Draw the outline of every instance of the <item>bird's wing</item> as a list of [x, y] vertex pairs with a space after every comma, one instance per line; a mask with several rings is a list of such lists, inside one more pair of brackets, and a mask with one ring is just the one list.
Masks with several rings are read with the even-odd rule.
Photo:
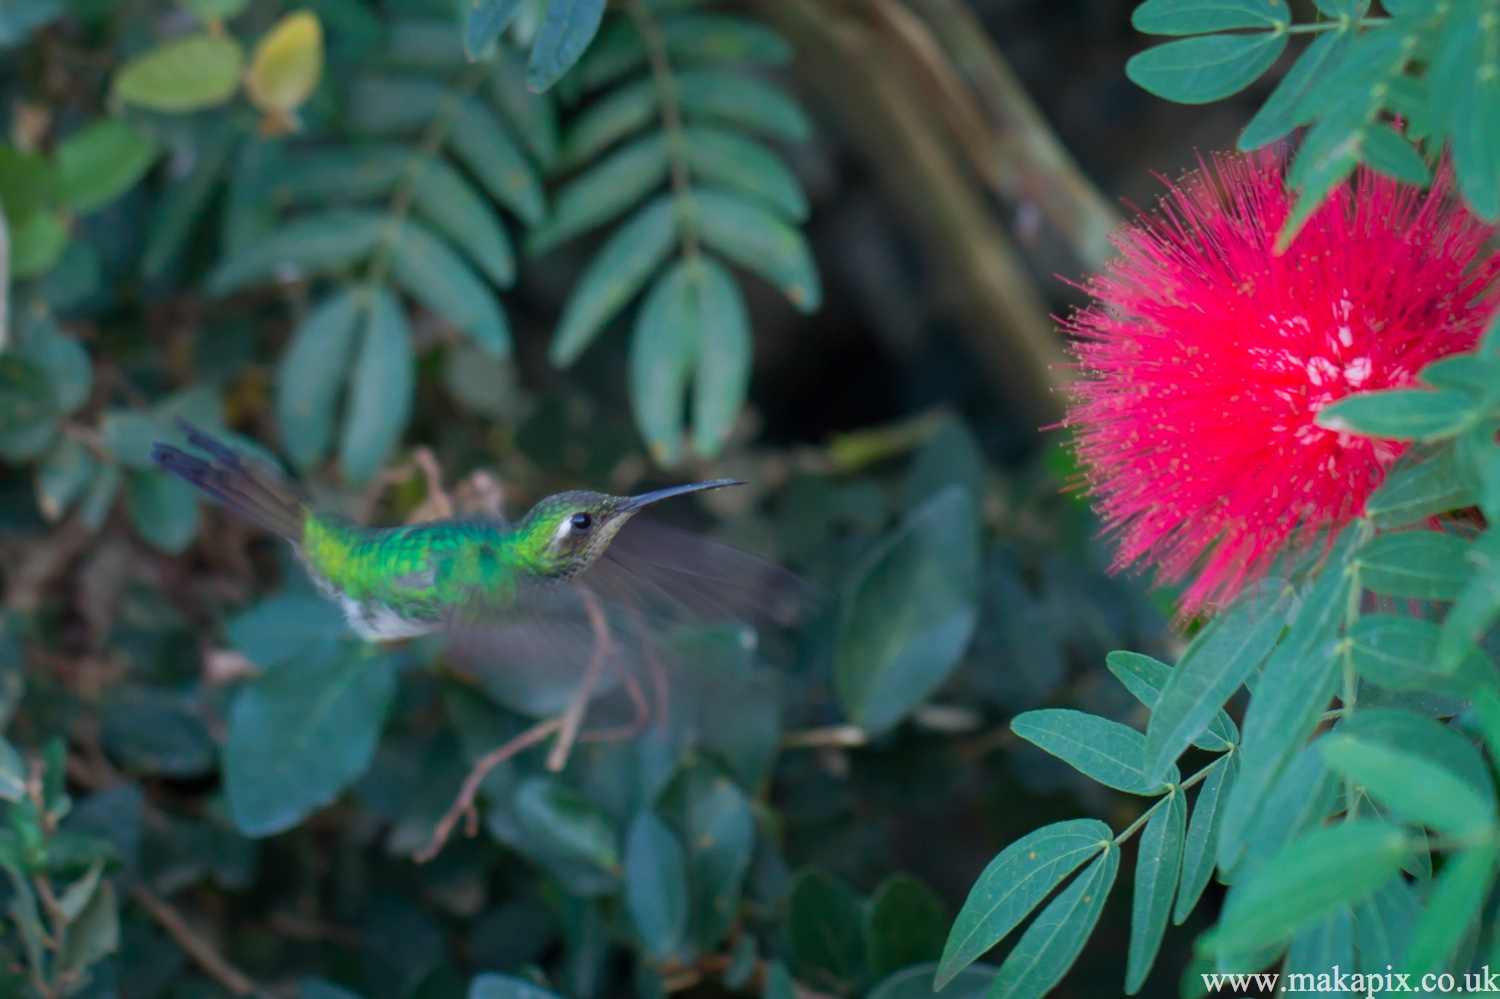
[[749, 624], [788, 624], [799, 609], [817, 600], [817, 591], [794, 574], [731, 546], [654, 523], [631, 521], [592, 567], [567, 582], [523, 584], [514, 601], [498, 608], [473, 603], [457, 610], [449, 619], [446, 664], [478, 682], [492, 697], [525, 714], [539, 716], [559, 712], [582, 680], [599, 645], [597, 637], [601, 625], [609, 636], [599, 692], [630, 697], [660, 681], [661, 638], [675, 626], [739, 621]]

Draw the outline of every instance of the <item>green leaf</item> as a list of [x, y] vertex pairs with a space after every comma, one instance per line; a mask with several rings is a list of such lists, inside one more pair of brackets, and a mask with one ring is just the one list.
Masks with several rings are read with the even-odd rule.
[[154, 213], [141, 259], [141, 274], [148, 279], [160, 276], [171, 262], [179, 256], [194, 227], [201, 219], [231, 151], [242, 136], [233, 119], [227, 118], [207, 126], [196, 144], [193, 166], [187, 176], [169, 186], [163, 195]]
[[739, 909], [739, 896], [754, 852], [755, 832], [750, 803], [738, 786], [712, 766], [700, 764], [682, 771], [662, 794], [659, 812], [687, 849], [688, 874], [692, 903], [689, 933], [700, 952], [712, 952], [735, 923]]
[[811, 125], [798, 105], [778, 89], [753, 77], [724, 70], [710, 69], [683, 70], [677, 74], [679, 105], [690, 121], [703, 118], [726, 122], [779, 139], [792, 142], [805, 142], [811, 134]]
[[449, 71], [462, 67], [467, 61], [460, 39], [455, 34], [450, 18], [398, 17], [387, 25], [387, 58], [392, 65], [428, 70]]
[[474, 175], [496, 201], [513, 212], [528, 225], [537, 225], [547, 213], [540, 180], [524, 155], [490, 111], [475, 98], [468, 98], [460, 105], [447, 141], [457, 157]]
[[1500, 561], [1492, 553], [1500, 536], [1491, 537], [1492, 532], [1488, 532], [1474, 544], [1474, 559], [1477, 571], [1456, 598], [1443, 624], [1439, 640], [1437, 666], [1443, 672], [1456, 670], [1464, 659], [1472, 654], [1472, 647], [1485, 637], [1500, 611]]
[[70, 927], [58, 958], [58, 967], [64, 971], [76, 972], [89, 967], [118, 949], [120, 934], [118, 900], [111, 882], [104, 880], [92, 894], [87, 905]]
[[575, 64], [597, 32], [606, 5], [604, 0], [547, 0], [545, 20], [530, 57], [527, 73], [528, 88], [538, 92], [545, 91]]
[[1293, 987], [1291, 975], [1307, 975], [1311, 987], [1315, 987], [1315, 977], [1318, 972], [1328, 974], [1335, 964], [1344, 969], [1354, 967], [1354, 930], [1349, 907], [1345, 906], [1336, 909], [1321, 919], [1305, 925], [1293, 935], [1289, 945], [1284, 970], [1289, 989]]
[[977, 504], [981, 503], [988, 490], [988, 471], [986, 457], [977, 439], [965, 421], [958, 418], [941, 418], [936, 429], [918, 449], [907, 471], [901, 490], [901, 505], [908, 509], [918, 506], [950, 485], [958, 484], [964, 487]]
[[444, 351], [442, 377], [444, 388], [462, 405], [473, 412], [496, 420], [516, 420], [522, 415], [524, 403], [515, 365], [508, 359], [495, 357], [468, 342], [451, 346]]
[[1453, 672], [1440, 670], [1436, 661], [1441, 628], [1432, 622], [1393, 615], [1373, 614], [1361, 617], [1349, 631], [1354, 665], [1360, 676], [1382, 688], [1393, 691], [1421, 691], [1453, 697], [1470, 697], [1477, 688], [1500, 684], [1500, 675], [1488, 659], [1474, 647]]
[[793, 221], [805, 221], [809, 210], [806, 196], [795, 176], [778, 156], [757, 142], [730, 131], [711, 127], [689, 125], [682, 130], [688, 167], [696, 179], [759, 200]]
[[950, 931], [934, 982], [940, 991], [963, 970], [999, 942], [1074, 870], [1112, 845], [1113, 832], [1106, 824], [1090, 818], [1054, 823], [1026, 834], [995, 857], [977, 879]]
[[979, 543], [977, 513], [967, 490], [954, 484], [906, 515], [896, 528], [865, 554], [847, 578], [840, 600], [834, 686], [845, 714], [867, 732], [881, 732], [893, 726], [937, 689], [952, 672], [969, 643], [977, 616]]
[[[937, 966], [934, 961], [906, 968], [887, 977], [868, 992], [866, 999], [929, 999], [936, 990], [934, 974]], [[976, 964], [965, 968], [954, 977], [953, 981], [939, 991], [944, 999], [983, 999], [992, 985], [999, 968], [986, 964]]]
[[169, 777], [192, 778], [211, 773], [215, 768], [214, 741], [200, 718], [185, 706], [177, 695], [153, 686], [120, 684], [110, 688], [105, 695], [101, 739], [105, 749], [130, 771]]
[[25, 759], [12, 743], [0, 736], [0, 799], [11, 802], [19, 802], [25, 795], [28, 769]]
[[1284, 615], [1280, 612], [1281, 594], [1264, 593], [1243, 602], [1222, 619], [1202, 643], [1196, 643], [1172, 671], [1151, 713], [1145, 740], [1145, 769], [1155, 779], [1161, 779], [1172, 767], [1176, 759], [1212, 724], [1223, 705], [1270, 653], [1284, 628]]
[[1119, 723], [1090, 714], [1069, 709], [1041, 709], [1022, 713], [1011, 720], [1011, 728], [1016, 734], [1062, 760], [1096, 781], [1129, 793], [1147, 795], [1160, 794], [1179, 781], [1175, 765], [1159, 780], [1146, 773], [1144, 760], [1145, 738], [1139, 732]]
[[1443, 871], [1434, 885], [1427, 904], [1413, 931], [1411, 939], [1400, 966], [1411, 969], [1414, 976], [1443, 970], [1449, 967], [1455, 954], [1478, 921], [1479, 913], [1496, 878], [1496, 862], [1500, 855], [1500, 845], [1491, 839], [1449, 857]]
[[11, 244], [10, 277], [18, 281], [40, 276], [55, 267], [69, 244], [70, 232], [62, 217], [53, 212], [37, 211], [24, 221], [11, 227]]
[[1132, 57], [1126, 64], [1126, 74], [1133, 82], [1157, 96], [1180, 103], [1203, 104], [1223, 99], [1241, 90], [1260, 77], [1274, 63], [1286, 46], [1288, 37], [1283, 31], [1249, 33], [1204, 35], [1156, 46]]
[[1474, 505], [1475, 499], [1468, 489], [1454, 459], [1455, 449], [1452, 441], [1432, 446], [1415, 445], [1409, 448], [1386, 475], [1384, 482], [1366, 501], [1365, 512], [1379, 529], [1390, 530], [1419, 523], [1434, 515]]
[[[1389, 881], [1352, 909], [1354, 941], [1366, 966], [1382, 968], [1387, 964], [1399, 965], [1403, 958], [1420, 910], [1412, 890], [1403, 879], [1396, 878]], [[1318, 969], [1330, 967], [1327, 962]]]
[[1102, 854], [1039, 914], [1003, 963], [989, 994], [992, 999], [1040, 999], [1064, 976], [1077, 958], [1099, 917], [1118, 870], [1119, 847], [1111, 842]]
[[522, 824], [530, 835], [561, 854], [586, 862], [611, 873], [620, 873], [621, 865], [616, 832], [608, 814], [598, 805], [578, 792], [549, 777], [532, 777], [523, 782], [516, 792], [515, 805]]
[[615, 143], [639, 130], [655, 119], [659, 103], [659, 97], [653, 80], [648, 78], [623, 86], [591, 105], [573, 120], [559, 152], [557, 167], [570, 170], [586, 162]]
[[123, 480], [123, 474], [119, 465], [107, 464], [101, 468], [79, 505], [79, 519], [91, 531], [97, 531], [102, 525], [112, 507]]
[[62, 438], [36, 469], [36, 506], [48, 520], [60, 520], [99, 471], [99, 463], [88, 448], [70, 438]]
[[641, 288], [675, 245], [677, 234], [676, 206], [670, 197], [661, 197], [648, 204], [622, 225], [596, 255], [575, 284], [566, 304], [549, 352], [553, 364], [561, 367], [571, 364], [605, 325]]
[[243, 49], [233, 36], [221, 34], [202, 34], [168, 41], [126, 63], [115, 76], [114, 90], [124, 101], [159, 112], [180, 113], [216, 106], [228, 100], [238, 88], [244, 59]]
[[1245, 859], [1239, 871], [1250, 871], [1306, 832], [1322, 824], [1337, 806], [1338, 781], [1321, 752], [1322, 738], [1301, 749], [1276, 780], [1256, 820]]
[[748, 394], [753, 358], [753, 344], [748, 308], [733, 277], [711, 258], [702, 257], [698, 264], [696, 305], [699, 334], [696, 369], [694, 379], [692, 444], [695, 456], [706, 459], [717, 457], [729, 438]]
[[94, 860], [85, 874], [65, 889], [58, 898], [58, 909], [70, 923], [77, 920], [93, 897], [98, 887], [106, 863], [102, 858]]
[[648, 293], [638, 313], [629, 350], [630, 401], [637, 426], [656, 463], [666, 468], [675, 465], [681, 457], [688, 383], [699, 348], [700, 308], [702, 277], [698, 266], [681, 260], [662, 274]]
[[399, 301], [383, 287], [374, 292], [354, 366], [339, 451], [339, 464], [350, 481], [365, 482], [383, 466], [399, 441], [411, 414], [415, 392], [415, 361], [412, 337]]
[[392, 248], [391, 265], [393, 278], [406, 291], [471, 338], [476, 345], [497, 357], [509, 356], [512, 345], [507, 320], [493, 294], [463, 261], [445, 244], [419, 223], [407, 220]]
[[448, 95], [448, 89], [440, 80], [421, 77], [393, 77], [359, 76], [349, 82], [348, 114], [351, 127], [366, 133], [383, 135], [415, 131], [427, 125], [439, 111]]
[[699, 189], [693, 193], [693, 224], [704, 243], [778, 287], [799, 311], [809, 315], [820, 306], [822, 293], [816, 264], [801, 232], [752, 202], [737, 196]]
[[557, 193], [549, 219], [529, 234], [526, 245], [528, 255], [540, 255], [574, 236], [610, 221], [622, 214], [666, 179], [668, 163], [665, 138], [661, 133], [652, 133], [618, 150], [571, 181]]
[[1133, 27], [1143, 33], [1165, 35], [1187, 35], [1243, 28], [1258, 29], [1276, 29], [1290, 24], [1290, 12], [1286, 4], [1275, 0], [1147, 0], [1135, 8], [1131, 21]]
[[1248, 152], [1282, 138], [1308, 119], [1299, 110], [1306, 98], [1322, 85], [1329, 75], [1346, 57], [1355, 39], [1354, 30], [1337, 30], [1323, 33], [1304, 51], [1245, 128], [1238, 141], [1238, 149]]
[[134, 186], [157, 159], [158, 148], [123, 118], [111, 117], [96, 121], [69, 136], [59, 144], [56, 154], [59, 174], [58, 197], [61, 206], [79, 215], [87, 214], [105, 206]]
[[1295, 931], [1346, 904], [1360, 900], [1398, 873], [1407, 849], [1407, 835], [1396, 825], [1354, 820], [1313, 831], [1287, 846], [1231, 888], [1218, 926], [1199, 942], [1202, 950], [1245, 953], [1290, 937]]
[[1390, 596], [1424, 600], [1453, 600], [1473, 574], [1474, 566], [1465, 559], [1470, 544], [1459, 536], [1432, 530], [1415, 530], [1385, 534], [1373, 539], [1362, 548], [1355, 563], [1360, 573], [1360, 581], [1367, 589]]
[[1215, 867], [1220, 826], [1224, 806], [1234, 785], [1239, 769], [1239, 753], [1231, 753], [1212, 763], [1209, 774], [1203, 781], [1194, 804], [1192, 815], [1184, 843], [1180, 882], [1173, 913], [1173, 925], [1180, 925], [1188, 918], [1201, 896]]
[[493, 210], [456, 170], [440, 159], [429, 160], [419, 179], [413, 205], [442, 233], [455, 243], [498, 288], [507, 288], [516, 281], [516, 261], [504, 228]]
[[13, 353], [0, 354], [0, 433], [13, 433], [48, 421], [55, 415], [56, 407], [52, 388], [45, 369], [37, 363]]
[[1181, 870], [1186, 822], [1185, 793], [1177, 787], [1156, 810], [1141, 835], [1136, 870], [1125, 991], [1132, 996], [1140, 990], [1155, 961], [1164, 934]]
[[788, 890], [788, 904], [785, 931], [798, 978], [820, 988], [842, 994], [858, 986], [865, 974], [860, 899], [842, 882], [816, 868], [807, 868], [795, 875]]
[[337, 645], [345, 633], [344, 617], [336, 605], [310, 592], [307, 594], [288, 594], [264, 600], [230, 619], [224, 630], [231, 644], [258, 666], [268, 669], [299, 657], [311, 657]]
[[1465, 353], [1448, 356], [1427, 364], [1418, 371], [1418, 379], [1433, 387], [1467, 392], [1474, 398], [1482, 400], [1500, 380], [1500, 356], [1483, 353]]
[[[1174, 668], [1149, 656], [1127, 651], [1115, 651], [1106, 656], [1106, 665], [1136, 699], [1150, 710], [1155, 708], [1162, 689], [1167, 683]], [[1208, 751], [1222, 751], [1237, 743], [1238, 733], [1233, 720], [1221, 709], [1203, 733], [1192, 744]]]
[[624, 866], [626, 904], [633, 924], [648, 954], [658, 961], [665, 961], [676, 956], [687, 933], [690, 904], [685, 857], [681, 846], [667, 825], [650, 812], [640, 812], [633, 821], [627, 839]]
[[509, 975], [483, 971], [472, 979], [467, 994], [467, 999], [561, 999], [556, 994], [529, 981]]
[[1461, 778], [1487, 805], [1494, 806], [1495, 789], [1484, 760], [1467, 739], [1452, 727], [1405, 710], [1389, 708], [1374, 708], [1360, 711], [1338, 725], [1339, 733], [1421, 756]]
[[1336, 638], [1347, 604], [1350, 579], [1335, 549], [1310, 592], [1306, 594], [1291, 629], [1266, 662], [1241, 726], [1241, 773], [1226, 804], [1221, 830], [1218, 863], [1224, 871], [1234, 871], [1248, 843], [1250, 830], [1265, 797], [1287, 763], [1304, 744], [1329, 700], [1337, 681]]
[[784, 963], [779, 960], [772, 960], [767, 963], [762, 999], [795, 999], [795, 986]]
[[867, 966], [872, 976], [880, 979], [909, 966], [934, 961], [941, 955], [949, 924], [946, 910], [940, 898], [922, 881], [907, 874], [896, 874], [887, 878], [878, 886], [865, 907], [863, 923]]
[[1369, 167], [1398, 181], [1424, 187], [1430, 183], [1432, 178], [1431, 172], [1423, 158], [1406, 138], [1391, 128], [1375, 127], [1366, 132], [1364, 137], [1363, 154], [1364, 161]]
[[186, 549], [196, 535], [199, 521], [198, 494], [194, 487], [176, 476], [153, 471], [133, 471], [127, 476], [127, 503], [133, 526], [139, 535], [154, 547], [169, 554], [179, 554]]
[[495, 72], [490, 80], [489, 97], [513, 132], [519, 137], [536, 162], [549, 169], [558, 157], [557, 113], [550, 95], [537, 94], [527, 89], [524, 67], [508, 47], [497, 47], [494, 60]]
[[275, 401], [276, 420], [284, 448], [296, 467], [309, 469], [325, 456], [332, 440], [336, 404], [348, 371], [361, 312], [358, 290], [346, 288], [334, 294], [305, 317], [298, 326], [278, 365]]
[[223, 750], [223, 771], [230, 814], [241, 833], [258, 838], [291, 828], [311, 812], [333, 801], [369, 764], [395, 688], [394, 660], [349, 641], [330, 648], [326, 645], [303, 646], [313, 652], [287, 661], [250, 682], [234, 702], [228, 717], [228, 734]]
[[1454, 436], [1472, 420], [1474, 403], [1466, 394], [1449, 390], [1402, 389], [1351, 395], [1323, 408], [1314, 419], [1320, 427], [1338, 432], [1385, 439], [1431, 441]]
[[[1370, 123], [1370, 103], [1361, 100], [1353, 106], [1336, 109], [1339, 113], [1328, 115], [1307, 132], [1288, 174], [1288, 185], [1301, 190], [1273, 246], [1274, 253], [1284, 253], [1311, 216], [1326, 200], [1332, 190], [1349, 177], [1358, 165]], [[1305, 100], [1312, 100], [1332, 85], [1326, 80]]]
[[373, 253], [386, 222], [384, 213], [365, 211], [340, 211], [300, 219], [223, 258], [208, 275], [206, 285], [212, 295], [224, 295], [252, 285], [295, 279], [300, 276], [333, 274], [346, 269]]
[[1492, 222], [1500, 216], [1500, 139], [1492, 125], [1500, 111], [1500, 82], [1495, 71], [1495, 46], [1500, 43], [1500, 26], [1494, 23], [1494, 12], [1486, 5], [1473, 4], [1450, 15], [1450, 26], [1441, 41], [1429, 75], [1433, 79], [1434, 125], [1443, 129], [1450, 135], [1454, 165], [1465, 199], [1479, 217]]
[[472, 0], [463, 9], [462, 37], [464, 53], [471, 60], [479, 60], [514, 19], [521, 6], [521, 0]]
[[1329, 764], [1359, 785], [1404, 820], [1463, 836], [1488, 828], [1494, 821], [1494, 807], [1471, 789], [1465, 781], [1421, 756], [1377, 743], [1335, 733], [1321, 740], [1322, 751]]
[[397, 144], [352, 147], [340, 147], [317, 151], [290, 158], [281, 166], [273, 188], [273, 197], [290, 205], [318, 205], [328, 201], [362, 200], [388, 196], [421, 156], [414, 150]]
[[740, 62], [774, 66], [786, 65], [792, 58], [792, 48], [784, 38], [754, 20], [732, 15], [690, 11], [675, 13], [662, 18], [659, 23], [662, 38], [669, 55], [683, 61]]

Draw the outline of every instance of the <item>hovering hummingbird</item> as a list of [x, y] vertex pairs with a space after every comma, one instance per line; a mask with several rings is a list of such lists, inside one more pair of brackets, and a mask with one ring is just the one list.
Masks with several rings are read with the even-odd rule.
[[189, 445], [205, 457], [159, 442], [153, 447], [153, 461], [256, 524], [288, 540], [317, 589], [340, 606], [353, 632], [372, 643], [445, 631], [450, 637], [450, 652], [477, 667], [521, 659], [538, 666], [585, 657], [593, 639], [577, 591], [583, 587], [612, 610], [623, 609], [637, 619], [788, 621], [809, 595], [809, 587], [792, 573], [724, 544], [655, 524], [631, 521], [641, 510], [672, 497], [742, 484], [740, 479], [715, 479], [624, 497], [586, 491], [564, 492], [542, 499], [514, 526], [496, 517], [436, 520], [395, 528], [367, 528], [315, 508], [298, 488], [273, 470], [243, 457], [207, 433], [180, 420]]

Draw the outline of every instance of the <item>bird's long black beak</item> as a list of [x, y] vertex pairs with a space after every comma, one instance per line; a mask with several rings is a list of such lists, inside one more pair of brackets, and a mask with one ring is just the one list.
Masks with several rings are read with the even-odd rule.
[[635, 511], [663, 500], [686, 494], [745, 484], [745, 480], [725, 478], [670, 487], [626, 498], [618, 509], [622, 513]]

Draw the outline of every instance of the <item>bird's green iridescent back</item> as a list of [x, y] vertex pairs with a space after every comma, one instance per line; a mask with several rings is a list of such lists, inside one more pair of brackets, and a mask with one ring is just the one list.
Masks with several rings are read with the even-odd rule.
[[439, 622], [462, 607], [485, 613], [501, 611], [514, 602], [523, 580], [536, 575], [525, 531], [489, 521], [447, 521], [381, 529], [364, 528], [327, 515], [309, 512], [299, 548], [301, 559], [321, 587], [362, 605], [379, 605], [409, 620]]

